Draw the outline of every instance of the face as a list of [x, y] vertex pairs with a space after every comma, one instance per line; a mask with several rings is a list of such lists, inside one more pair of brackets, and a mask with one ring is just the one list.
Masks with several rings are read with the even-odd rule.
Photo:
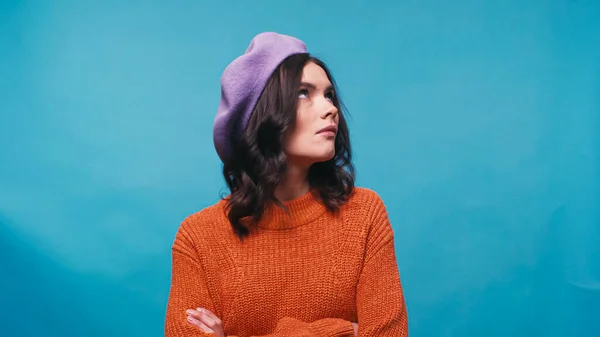
[[333, 103], [334, 92], [331, 84], [324, 70], [314, 63], [310, 62], [304, 67], [298, 95], [298, 102], [295, 126], [285, 138], [284, 149], [290, 163], [296, 165], [309, 166], [315, 163], [330, 160], [335, 156], [335, 141], [339, 121], [338, 110]]

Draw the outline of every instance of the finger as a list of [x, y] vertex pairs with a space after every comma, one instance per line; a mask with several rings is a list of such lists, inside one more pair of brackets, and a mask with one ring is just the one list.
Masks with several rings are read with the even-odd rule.
[[193, 309], [187, 309], [186, 312], [188, 316], [191, 316], [198, 320], [202, 320], [202, 313], [200, 311]]
[[204, 316], [201, 316], [200, 321], [204, 323], [207, 326], [212, 329], [215, 328], [216, 325], [214, 319], [206, 315], [202, 315]]
[[188, 317], [192, 317], [195, 321], [199, 321], [200, 322], [205, 326], [211, 329], [214, 328], [214, 320], [208, 316], [200, 310], [199, 310], [190, 309], [185, 312], [188, 314]]
[[208, 333], [215, 332], [199, 320], [191, 316], [187, 316], [187, 320], [189, 323], [202, 330]]
[[207, 309], [203, 308], [198, 308], [197, 310], [209, 317], [218, 325], [221, 325], [222, 323], [222, 322], [214, 313]]
[[209, 328], [213, 330], [214, 330], [221, 326], [216, 321], [218, 318], [215, 317], [214, 314], [209, 314], [205, 312], [205, 309], [199, 308], [196, 310], [192, 309], [188, 309], [186, 312], [189, 316], [193, 317], [195, 320], [199, 321]]

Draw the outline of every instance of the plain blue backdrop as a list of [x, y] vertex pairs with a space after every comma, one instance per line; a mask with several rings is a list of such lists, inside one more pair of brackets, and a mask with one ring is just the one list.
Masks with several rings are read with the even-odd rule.
[[220, 163], [212, 145], [211, 127], [220, 96], [219, 78], [225, 66], [244, 51], [252, 37], [261, 31], [275, 31], [303, 38], [310, 50], [330, 64], [349, 111], [359, 184], [376, 190], [387, 204], [396, 235], [397, 254], [408, 306], [411, 336], [599, 336], [600, 323], [600, 1], [372, 1], [285, 2], [281, 1], [2, 1], [0, 11], [0, 336], [75, 336], [161, 336], [170, 279], [170, 246], [182, 218], [218, 200], [224, 190]]

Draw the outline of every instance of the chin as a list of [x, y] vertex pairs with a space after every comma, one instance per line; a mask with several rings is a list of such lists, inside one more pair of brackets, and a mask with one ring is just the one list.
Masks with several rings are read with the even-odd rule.
[[320, 153], [320, 154], [315, 156], [314, 159], [315, 162], [323, 162], [331, 160], [335, 155], [335, 150], [330, 150], [332, 151], [328, 151], [325, 153]]
[[335, 148], [332, 146], [331, 148], [327, 148], [313, 149], [310, 150], [306, 149], [303, 151], [291, 152], [287, 153], [288, 159], [296, 163], [303, 165], [311, 165], [315, 163], [328, 161], [334, 158], [335, 154]]

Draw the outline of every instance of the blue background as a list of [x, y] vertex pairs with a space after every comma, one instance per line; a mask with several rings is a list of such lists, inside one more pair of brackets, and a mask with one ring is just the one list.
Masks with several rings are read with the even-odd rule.
[[182, 218], [214, 202], [225, 189], [210, 132], [219, 97], [219, 79], [224, 66], [245, 50], [252, 36], [267, 29], [303, 38], [310, 50], [330, 64], [349, 110], [360, 185], [374, 189], [385, 199], [396, 232], [397, 254], [409, 311], [411, 336], [598, 336], [600, 325], [600, 1], [424, 1], [352, 2], [202, 1], [2, 1], [0, 7], [0, 318], [1, 336], [161, 336], [170, 278], [170, 246]]

